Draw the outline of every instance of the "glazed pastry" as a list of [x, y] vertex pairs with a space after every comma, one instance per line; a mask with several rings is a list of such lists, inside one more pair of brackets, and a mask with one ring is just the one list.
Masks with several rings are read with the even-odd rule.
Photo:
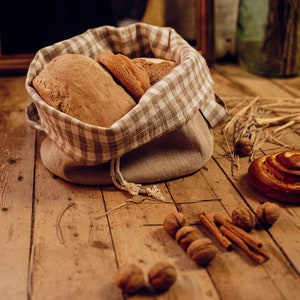
[[263, 156], [253, 161], [248, 170], [248, 180], [253, 187], [266, 196], [279, 201], [289, 203], [300, 203], [300, 150], [288, 150], [282, 152]]

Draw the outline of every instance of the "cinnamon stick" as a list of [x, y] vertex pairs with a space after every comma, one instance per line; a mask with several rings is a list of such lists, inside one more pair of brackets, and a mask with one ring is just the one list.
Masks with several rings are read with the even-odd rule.
[[203, 224], [209, 231], [217, 240], [226, 250], [231, 251], [232, 249], [232, 244], [230, 240], [221, 233], [221, 232], [216, 225], [209, 217], [205, 212], [201, 212], [198, 216], [198, 217]]
[[265, 257], [264, 257], [252, 251], [251, 250], [247, 245], [240, 237], [236, 235], [226, 227], [224, 226], [226, 225], [221, 225], [219, 228], [220, 232], [230, 240], [234, 243], [246, 253], [255, 263], [260, 264], [264, 262], [269, 258]]
[[222, 225], [227, 228], [233, 232], [247, 244], [253, 248], [260, 248], [262, 247], [262, 243], [253, 238], [251, 235], [239, 227], [235, 225], [230, 221], [218, 214], [215, 214], [213, 217], [216, 222]]

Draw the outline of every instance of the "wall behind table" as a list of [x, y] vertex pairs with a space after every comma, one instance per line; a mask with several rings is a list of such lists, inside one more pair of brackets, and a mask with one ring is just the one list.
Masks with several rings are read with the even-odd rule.
[[[4, 55], [9, 54], [34, 53], [40, 48], [71, 37], [81, 33], [90, 28], [97, 27], [103, 25], [114, 25], [115, 20], [112, 7], [112, 1], [115, 7], [117, 1], [101, 0], [53, 0], [47, 3], [35, 0], [20, 0], [12, 1], [8, 0], [1, 4], [0, 15], [0, 28], [1, 44], [2, 48], [0, 54]], [[135, 2], [135, 0], [120, 1], [120, 4]], [[140, 1], [141, 4], [146, 1]]]
[[195, 0], [165, 0], [165, 22], [166, 26], [172, 27], [184, 38], [190, 42], [195, 42]]

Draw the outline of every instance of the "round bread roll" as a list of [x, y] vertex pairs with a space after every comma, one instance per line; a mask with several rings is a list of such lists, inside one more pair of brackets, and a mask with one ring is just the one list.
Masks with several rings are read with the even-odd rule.
[[135, 100], [137, 103], [151, 85], [150, 84], [149, 76], [145, 69], [140, 66], [136, 64], [128, 57], [124, 55], [120, 54], [115, 54], [108, 50], [99, 53], [96, 59], [99, 63], [106, 67], [111, 73], [120, 83]]
[[104, 127], [109, 127], [133, 108], [136, 104], [134, 100], [121, 86], [117, 84], [109, 73], [92, 58], [79, 54], [63, 54], [52, 59], [40, 73], [33, 79], [33, 85], [36, 90], [44, 101], [53, 107], [77, 119], [89, 124]]
[[266, 155], [256, 159], [251, 164], [248, 170], [248, 179], [251, 185], [266, 196], [282, 202], [291, 203], [300, 203], [300, 150], [288, 150], [282, 152], [270, 155]]
[[145, 69], [149, 76], [150, 80], [150, 84], [153, 85], [159, 81], [169, 73], [177, 64], [173, 61], [166, 60], [157, 58], [149, 58], [139, 57], [141, 58], [137, 58], [133, 59], [133, 62], [139, 65]]

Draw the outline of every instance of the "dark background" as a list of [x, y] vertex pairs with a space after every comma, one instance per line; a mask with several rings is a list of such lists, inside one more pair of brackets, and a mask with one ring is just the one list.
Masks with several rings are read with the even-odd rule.
[[60, 0], [44, 1], [30, 0], [16, 1], [8, 0], [1, 4], [0, 17], [0, 26], [1, 48], [0, 54], [4, 55], [9, 54], [34, 53], [41, 48], [82, 33], [88, 29], [105, 25], [112, 25], [117, 26], [118, 21], [127, 18], [139, 20], [143, 15], [146, 6], [147, 0], [80, 0]]

